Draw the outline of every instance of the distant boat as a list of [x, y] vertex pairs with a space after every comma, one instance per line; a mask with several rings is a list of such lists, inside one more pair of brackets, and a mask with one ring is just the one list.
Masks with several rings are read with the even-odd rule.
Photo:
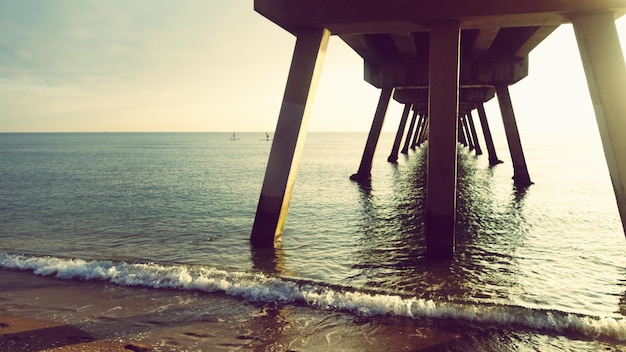
[[232, 137], [229, 139], [233, 141], [240, 140], [240, 138], [237, 138], [236, 134], [235, 132], [232, 133]]

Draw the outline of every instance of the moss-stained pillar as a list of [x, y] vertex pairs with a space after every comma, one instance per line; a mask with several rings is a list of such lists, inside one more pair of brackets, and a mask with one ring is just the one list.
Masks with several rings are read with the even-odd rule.
[[611, 178], [624, 231], [626, 233], [626, 91], [626, 71], [624, 59], [612, 12], [576, 15], [572, 20], [586, 76], [607, 163]]
[[425, 219], [426, 253], [429, 258], [437, 260], [452, 258], [455, 245], [456, 200], [457, 168], [457, 127], [459, 86], [460, 26], [458, 21], [447, 21], [433, 24], [430, 29], [430, 61], [429, 84], [429, 115], [430, 124], [428, 131], [429, 144], [427, 154], [427, 185], [425, 209]]
[[392, 150], [388, 158], [388, 162], [395, 163], [397, 162], [399, 149], [401, 143], [409, 113], [412, 107], [412, 104], [405, 104], [401, 118], [392, 148]]
[[404, 154], [408, 154], [408, 150], [412, 139], [414, 134], [417, 134], [417, 130], [415, 130], [415, 126], [417, 118], [418, 111], [414, 108], [408, 131], [407, 132], [401, 153]]
[[473, 119], [472, 113], [470, 109], [467, 114], [466, 117], [469, 127], [473, 141], [476, 155], [482, 155], [482, 150], [479, 141], [478, 136]]
[[394, 89], [390, 87], [383, 87], [381, 93], [371, 128], [369, 132], [368, 137], [359, 168], [356, 174], [351, 175], [349, 179], [356, 181], [368, 181], [371, 177], [371, 171], [374, 155], [389, 103], [394, 91]]
[[506, 136], [511, 156], [514, 172], [513, 180], [515, 185], [521, 187], [526, 187], [532, 184], [528, 171], [516, 122], [508, 87], [506, 84], [498, 84], [495, 87], [498, 100], [501, 112]]
[[274, 242], [280, 239], [283, 229], [304, 143], [310, 112], [313, 105], [313, 99], [321, 73], [322, 65], [329, 39], [330, 33], [327, 29], [313, 29], [298, 33], [291, 65], [271, 149], [251, 235], [251, 243], [255, 246], [273, 246]]
[[485, 141], [488, 152], [489, 160], [489, 164], [493, 166], [497, 164], [502, 163], [502, 161], [498, 159], [496, 151], [494, 145], [492, 137], [486, 116], [483, 103], [477, 104], [477, 108], [479, 116], [479, 120], [481, 124], [481, 127]]

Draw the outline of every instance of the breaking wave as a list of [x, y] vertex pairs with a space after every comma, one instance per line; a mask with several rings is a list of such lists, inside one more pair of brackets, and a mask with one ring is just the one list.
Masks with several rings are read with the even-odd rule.
[[422, 317], [461, 320], [480, 323], [502, 324], [513, 325], [562, 333], [563, 332], [579, 333], [594, 339], [626, 340], [626, 320], [609, 317], [597, 317], [557, 311], [506, 305], [485, 305], [473, 303], [461, 303], [388, 294], [365, 292], [347, 288], [343, 289], [316, 284], [272, 277], [259, 273], [231, 272], [210, 267], [176, 264], [134, 263], [49, 257], [40, 257], [0, 253], [0, 268], [27, 271], [43, 276], [53, 276], [60, 279], [98, 280], [126, 286], [175, 289], [221, 293], [255, 302], [266, 302], [306, 304], [315, 308], [350, 312], [364, 316], [393, 315], [414, 318]]

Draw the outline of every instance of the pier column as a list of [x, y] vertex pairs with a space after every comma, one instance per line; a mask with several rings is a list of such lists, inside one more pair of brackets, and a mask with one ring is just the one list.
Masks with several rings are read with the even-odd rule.
[[465, 147], [469, 146], [468, 145], [467, 141], [464, 127], [463, 120], [461, 116], [459, 116], [458, 119], [457, 123], [458, 133], [458, 142], [464, 146]]
[[511, 156], [514, 172], [513, 180], [515, 185], [523, 187], [530, 186], [532, 183], [528, 171], [522, 147], [518, 129], [516, 122], [508, 87], [506, 84], [498, 84], [495, 87], [498, 100], [501, 112], [506, 136]]
[[459, 21], [447, 21], [433, 24], [430, 31], [429, 111], [430, 125], [428, 129], [429, 143], [427, 154], [427, 182], [425, 220], [426, 250], [427, 256], [432, 259], [452, 259], [455, 243], [457, 161], [457, 129], [459, 84], [460, 28]]
[[418, 143], [419, 137], [420, 137], [425, 126], [426, 119], [426, 115], [422, 113], [419, 113], [419, 118], [415, 133], [413, 137], [410, 148], [414, 150], [416, 146]]
[[325, 29], [313, 29], [298, 33], [291, 65], [271, 149], [250, 239], [253, 246], [273, 246], [274, 242], [281, 237], [304, 143], [310, 112], [313, 105], [313, 99], [321, 73], [322, 65], [330, 35], [329, 31]]
[[394, 88], [388, 87], [383, 87], [381, 93], [373, 121], [368, 137], [359, 168], [356, 174], [351, 175], [349, 179], [356, 181], [365, 181], [370, 180], [372, 164], [375, 151], [379, 138], [390, 99], [394, 92]]
[[402, 154], [408, 154], [408, 149], [414, 134], [416, 134], [415, 126], [417, 118], [418, 113], [419, 112], [415, 109], [414, 108], [409, 128], [406, 135], [405, 140], [403, 147], [401, 151]]
[[392, 148], [392, 150], [388, 158], [388, 162], [395, 163], [397, 162], [399, 149], [401, 143], [409, 113], [412, 107], [412, 104], [405, 104], [400, 122], [398, 128]]
[[481, 127], [485, 141], [488, 152], [489, 160], [489, 164], [493, 166], [497, 164], [502, 163], [502, 161], [498, 159], [496, 151], [494, 145], [492, 137], [486, 116], [483, 103], [477, 104], [477, 108], [479, 116], [479, 120], [481, 124]]
[[430, 124], [430, 120], [428, 116], [429, 115], [423, 115], [424, 117], [422, 124], [422, 125], [417, 143], [417, 146], [421, 146], [422, 143], [428, 139], [428, 131]]
[[473, 120], [473, 116], [471, 110], [467, 113], [466, 117], [472, 137], [474, 145], [476, 155], [482, 155], [482, 150], [479, 141], [478, 136], [475, 125]]
[[624, 59], [612, 12], [577, 15], [572, 20], [586, 76], [607, 163], [611, 178], [624, 231], [626, 234], [626, 100], [624, 94], [626, 90], [626, 71]]

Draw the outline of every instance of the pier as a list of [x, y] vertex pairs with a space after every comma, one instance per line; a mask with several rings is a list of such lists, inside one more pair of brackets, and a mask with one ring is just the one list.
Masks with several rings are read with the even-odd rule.
[[[520, 188], [532, 185], [508, 87], [528, 76], [529, 53], [561, 24], [573, 23], [622, 224], [626, 231], [626, 69], [614, 21], [626, 11], [626, 0], [531, 0], [522, 2], [478, 0], [370, 0], [254, 0], [254, 7], [257, 12], [294, 35], [297, 39], [251, 235], [252, 246], [272, 246], [282, 235], [312, 105], [330, 35], [338, 36], [364, 60], [364, 80], [380, 89], [381, 93], [358, 169], [350, 178], [356, 182], [369, 182], [373, 159], [389, 102], [392, 98], [405, 105], [388, 162], [396, 162], [398, 155], [428, 140], [427, 157], [425, 214], [426, 255], [434, 259], [451, 259], [455, 245], [457, 169], [457, 144], [461, 142], [480, 155], [482, 148], [474, 123], [474, 111], [478, 115], [490, 164], [499, 163], [491, 138], [483, 104], [496, 96], [498, 101], [512, 162], [514, 186]], [[406, 131], [405, 144], [399, 148]]]

